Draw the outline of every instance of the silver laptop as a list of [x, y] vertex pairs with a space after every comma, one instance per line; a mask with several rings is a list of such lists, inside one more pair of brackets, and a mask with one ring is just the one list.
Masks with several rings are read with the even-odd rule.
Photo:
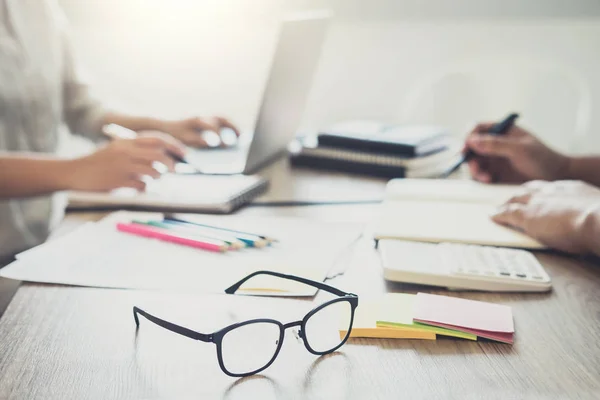
[[185, 159], [199, 172], [207, 174], [250, 174], [285, 152], [288, 145], [294, 137], [299, 126], [320, 56], [322, 47], [331, 16], [329, 12], [305, 13], [293, 19], [287, 19], [282, 22], [279, 38], [255, 127], [254, 132], [242, 134], [234, 148], [190, 150]]

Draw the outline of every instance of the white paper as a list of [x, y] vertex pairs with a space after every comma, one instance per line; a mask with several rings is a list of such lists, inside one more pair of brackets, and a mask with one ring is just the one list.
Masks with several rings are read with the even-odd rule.
[[[292, 218], [217, 216], [196, 217], [209, 224], [272, 236], [280, 241], [263, 249], [250, 248], [222, 253], [217, 253], [141, 237], [116, 231], [116, 223], [137, 218], [161, 217], [161, 214], [118, 212], [97, 223], [90, 223], [70, 233], [17, 256], [17, 261], [0, 270], [0, 276], [18, 280], [95, 287], [192, 291], [219, 293], [253, 271], [268, 270], [302, 276], [313, 280], [322, 281], [329, 271], [360, 234], [361, 227], [355, 224], [337, 224]], [[308, 286], [273, 277], [262, 276], [250, 279], [240, 292], [249, 294], [297, 296], [314, 295], [317, 290]]]

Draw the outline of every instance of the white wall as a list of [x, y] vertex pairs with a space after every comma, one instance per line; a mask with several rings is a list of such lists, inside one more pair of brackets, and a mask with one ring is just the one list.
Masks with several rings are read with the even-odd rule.
[[[277, 20], [285, 10], [331, 5], [336, 13], [303, 122], [303, 128], [315, 128], [341, 119], [363, 117], [399, 121], [442, 123], [461, 133], [474, 120], [500, 117], [513, 109], [523, 112], [523, 122], [555, 145], [573, 150], [600, 151], [600, 2], [596, 0], [486, 0], [330, 0], [228, 0], [61, 0], [73, 26], [74, 43], [82, 62], [88, 69], [97, 94], [112, 106], [126, 111], [172, 117], [194, 114], [226, 114], [245, 128], [251, 127], [258, 105], [276, 35]], [[444, 70], [473, 70], [477, 75], [476, 88], [471, 81], [458, 79], [442, 82], [440, 88], [416, 97], [406, 97], [417, 87], [427, 88], [428, 79]], [[588, 115], [589, 119], [584, 142], [575, 141], [573, 125]], [[590, 95], [587, 115], [577, 114], [580, 91]], [[570, 79], [558, 84], [563, 71]]]

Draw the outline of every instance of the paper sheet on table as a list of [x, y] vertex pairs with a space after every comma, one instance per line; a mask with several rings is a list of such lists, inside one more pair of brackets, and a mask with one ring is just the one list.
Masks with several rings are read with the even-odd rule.
[[[344, 255], [361, 232], [361, 227], [354, 224], [336, 224], [293, 218], [222, 216], [194, 217], [199, 221], [222, 227], [269, 235], [280, 241], [272, 246], [262, 249], [249, 248], [225, 253], [215, 253], [118, 232], [115, 227], [117, 221], [130, 221], [137, 218], [160, 218], [163, 214], [118, 212], [97, 223], [89, 223], [69, 234], [51, 241], [17, 256], [17, 261], [0, 270], [0, 276], [17, 280], [82, 286], [135, 289], [159, 289], [219, 293], [250, 273], [259, 270], [268, 270], [301, 276], [321, 282], [337, 262], [344, 261]], [[316, 294], [316, 289], [294, 282], [267, 276], [258, 276], [245, 283], [237, 293], [292, 296], [310, 296]]]

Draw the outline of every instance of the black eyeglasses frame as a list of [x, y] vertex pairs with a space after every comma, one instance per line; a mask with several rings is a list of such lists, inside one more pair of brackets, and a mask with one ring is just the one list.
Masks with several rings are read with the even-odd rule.
[[[282, 347], [286, 328], [299, 327], [298, 335], [302, 340], [307, 350], [314, 355], [321, 356], [334, 352], [344, 345], [350, 336], [354, 319], [355, 310], [358, 306], [358, 298], [356, 294], [344, 292], [327, 284], [296, 276], [270, 271], [255, 271], [225, 290], [226, 294], [233, 294], [248, 280], [258, 275], [269, 275], [298, 282], [309, 285], [333, 294], [340, 297], [326, 302], [314, 308], [305, 315], [302, 320], [289, 322], [284, 324], [274, 319], [254, 319], [232, 324], [213, 333], [207, 334], [198, 332], [162, 319], [150, 314], [136, 306], [132, 307], [137, 330], [140, 324], [138, 313], [155, 324], [173, 332], [192, 339], [215, 344], [217, 348], [217, 356], [219, 365], [222, 371], [229, 376], [238, 378], [254, 375], [270, 367], [277, 357]], [[272, 357], [266, 365], [253, 371], [244, 373], [235, 373], [228, 370], [223, 361], [222, 342], [227, 333], [243, 326], [257, 323], [270, 323], [279, 327], [279, 336], [276, 349]], [[317, 351], [312, 348], [305, 335], [307, 321], [314, 315], [326, 307], [339, 302], [348, 302], [351, 310], [350, 322], [346, 335], [337, 346], [326, 351]]]

